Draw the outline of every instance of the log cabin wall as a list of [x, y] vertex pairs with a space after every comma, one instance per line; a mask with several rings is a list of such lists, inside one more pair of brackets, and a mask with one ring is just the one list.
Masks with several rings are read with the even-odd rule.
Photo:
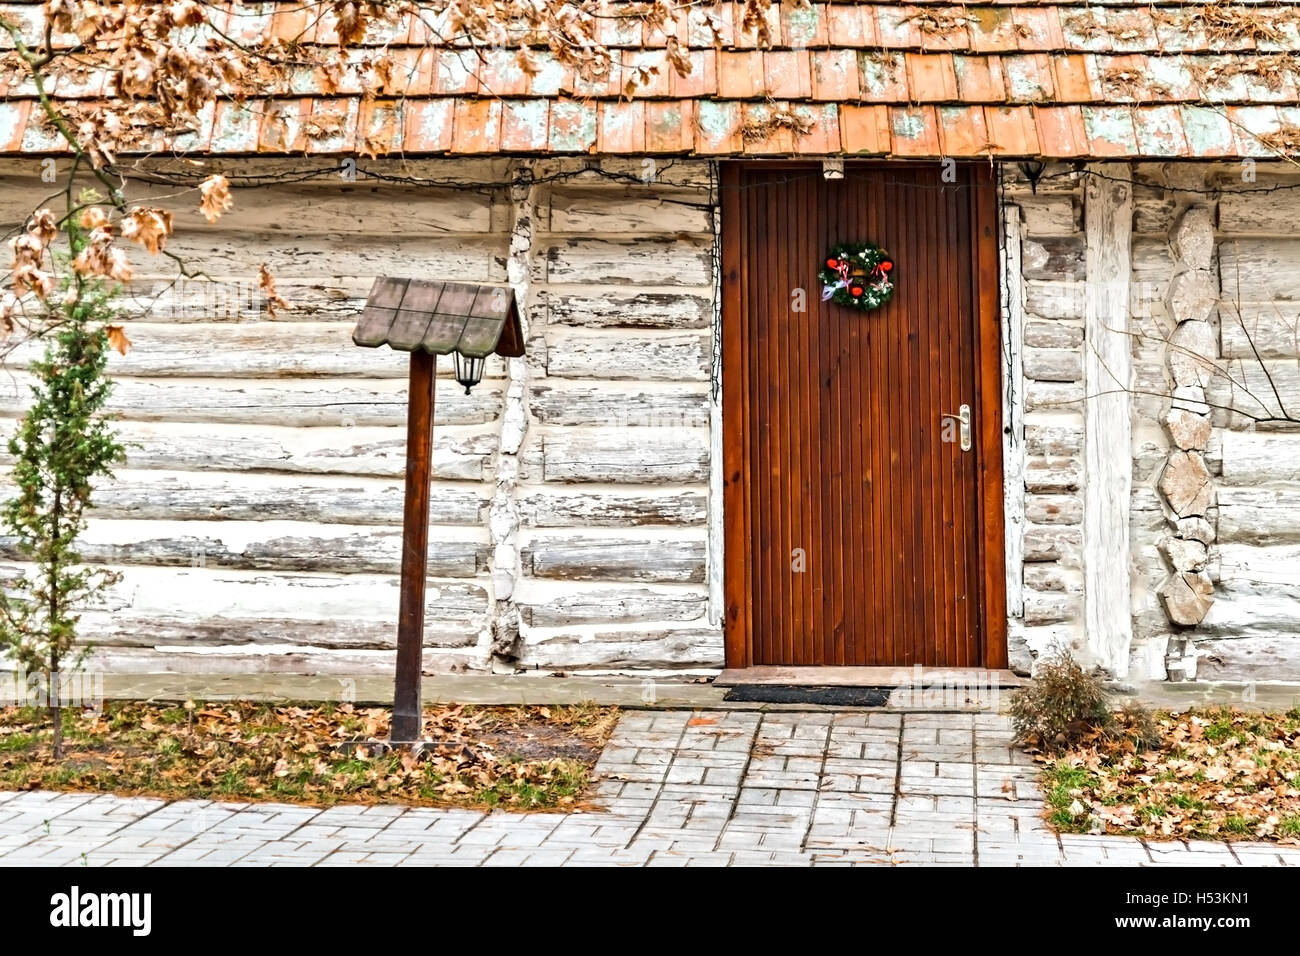
[[[84, 553], [123, 572], [108, 608], [85, 616], [98, 666], [118, 671], [387, 673], [392, 669], [404, 445], [406, 357], [352, 346], [349, 332], [374, 274], [511, 282], [522, 296], [529, 353], [464, 396], [440, 364], [425, 666], [429, 671], [699, 671], [723, 664], [716, 600], [722, 522], [715, 494], [718, 435], [713, 385], [717, 192], [710, 163], [632, 160], [573, 177], [580, 161], [416, 161], [393, 171], [478, 187], [470, 190], [322, 178], [237, 191], [236, 208], [214, 227], [186, 212], [170, 247], [212, 278], [175, 285], [166, 264], [139, 253], [126, 325], [135, 348], [110, 362], [130, 461], [99, 494]], [[1089, 264], [1106, 242], [1084, 180], [1052, 165], [1035, 193], [1012, 164], [1003, 169], [1006, 285], [1017, 306], [1018, 347], [1005, 349], [1023, 381], [1007, 395], [1006, 420], [1024, 426], [1008, 451], [1007, 511], [1012, 662], [1024, 669], [1055, 644], [1070, 645], [1135, 678], [1300, 678], [1295, 632], [1300, 589], [1300, 429], [1251, 422], [1272, 392], [1242, 328], [1250, 329], [1289, 412], [1300, 409], [1296, 324], [1300, 298], [1300, 192], [1257, 190], [1300, 183], [1294, 168], [1261, 162], [1250, 184], [1238, 164], [1140, 164], [1122, 169], [1132, 189], [1110, 191], [1107, 208], [1128, 213], [1131, 486], [1127, 495], [1132, 627], [1116, 646], [1101, 646], [1086, 624], [1088, 460], [1106, 446], [1104, 429], [1088, 415], [1088, 330], [1106, 332], [1089, 300]], [[8, 226], [50, 190], [36, 162], [0, 166], [0, 219]], [[258, 263], [268, 262], [293, 308], [267, 319], [255, 280]], [[0, 384], [0, 413], [6, 433], [27, 404], [22, 371]], [[305, 162], [229, 160], [230, 171], [282, 177]], [[19, 556], [0, 541], [0, 574], [10, 576]]]
[[[210, 277], [163, 289], [175, 276], [170, 262], [134, 251], [136, 277], [126, 304], [130, 354], [109, 361], [129, 461], [98, 494], [83, 553], [123, 572], [106, 608], [83, 618], [98, 667], [121, 671], [388, 673], [393, 665], [405, 434], [406, 355], [354, 347], [349, 334], [375, 274], [514, 283], [524, 294], [531, 334], [527, 357], [507, 381], [499, 361], [469, 397], [454, 385], [446, 357], [439, 362], [425, 667], [430, 670], [719, 667], [721, 634], [707, 622], [706, 554], [713, 268], [709, 163], [606, 163], [607, 174], [547, 180], [581, 168], [581, 163], [435, 160], [385, 167], [395, 174], [484, 186], [469, 190], [340, 179], [336, 169], [310, 181], [236, 190], [235, 208], [212, 227], [193, 212], [180, 216], [170, 248]], [[37, 161], [0, 167], [0, 217], [8, 228], [52, 191]], [[0, 427], [7, 435], [28, 402], [21, 372], [0, 384]], [[292, 308], [268, 320], [255, 282], [260, 262], [268, 262]], [[288, 177], [321, 161], [227, 160], [228, 172]], [[14, 566], [18, 552], [0, 539], [0, 565]], [[506, 188], [519, 176], [540, 180], [530, 188]], [[12, 357], [15, 369], [34, 353], [29, 348]]]

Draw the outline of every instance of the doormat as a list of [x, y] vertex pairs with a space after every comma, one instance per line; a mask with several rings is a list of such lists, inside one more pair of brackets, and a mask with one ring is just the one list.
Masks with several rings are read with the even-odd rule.
[[887, 705], [892, 688], [837, 686], [805, 686], [766, 684], [742, 684], [731, 687], [724, 696], [723, 701], [740, 702], [808, 704], [851, 707], [882, 707]]

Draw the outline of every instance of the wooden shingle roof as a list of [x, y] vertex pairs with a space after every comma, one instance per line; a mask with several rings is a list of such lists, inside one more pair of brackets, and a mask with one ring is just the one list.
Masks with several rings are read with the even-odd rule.
[[[520, 68], [514, 52], [440, 45], [418, 19], [372, 35], [345, 55], [349, 69], [335, 95], [308, 95], [320, 86], [303, 77], [268, 98], [240, 104], [223, 101], [179, 145], [200, 153], [417, 155], [549, 154], [672, 155], [873, 155], [909, 157], [1268, 157], [1300, 149], [1300, 7], [1291, 2], [1232, 0], [1206, 3], [1113, 1], [1067, 4], [1003, 0], [967, 5], [831, 1], [771, 6], [771, 46], [763, 50], [742, 26], [742, 2], [694, 6], [677, 37], [693, 69], [682, 77], [663, 61], [664, 37], [634, 18], [604, 20], [618, 64], [607, 76], [583, 79], [539, 48], [532, 76]], [[225, 27], [236, 37], [272, 34], [303, 43], [330, 43], [334, 38], [327, 20], [309, 24], [297, 3], [243, 4]], [[0, 82], [0, 152], [58, 150], [53, 137], [33, 119], [33, 90]], [[393, 63], [392, 78], [378, 97], [363, 97], [356, 76], [364, 61], [386, 53]], [[92, 100], [103, 92], [103, 78], [83, 77], [56, 87], [55, 94]], [[623, 95], [632, 72], [646, 64], [659, 70], [629, 98]], [[3, 16], [39, 17], [39, 6], [0, 3]], [[718, 44], [704, 24], [708, 15], [720, 26]]]
[[374, 348], [386, 344], [396, 351], [420, 351], [443, 355], [456, 351], [469, 357], [482, 358], [494, 354], [517, 358], [524, 354], [522, 330], [512, 287], [389, 277], [380, 277], [375, 280], [353, 335], [354, 344]]

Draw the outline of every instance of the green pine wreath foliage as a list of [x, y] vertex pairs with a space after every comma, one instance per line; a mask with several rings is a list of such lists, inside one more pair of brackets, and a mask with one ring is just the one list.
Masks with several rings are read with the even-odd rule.
[[891, 300], [894, 290], [892, 279], [893, 261], [886, 252], [870, 242], [843, 242], [834, 246], [827, 254], [818, 273], [823, 286], [823, 299], [864, 311], [876, 308]]

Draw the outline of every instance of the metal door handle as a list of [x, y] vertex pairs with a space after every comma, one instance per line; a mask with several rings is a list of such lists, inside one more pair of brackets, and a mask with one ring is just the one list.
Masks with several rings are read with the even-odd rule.
[[970, 451], [972, 447], [971, 416], [970, 406], [962, 403], [957, 414], [945, 413], [940, 418], [947, 420], [953, 420], [959, 423], [959, 448], [964, 452]]

